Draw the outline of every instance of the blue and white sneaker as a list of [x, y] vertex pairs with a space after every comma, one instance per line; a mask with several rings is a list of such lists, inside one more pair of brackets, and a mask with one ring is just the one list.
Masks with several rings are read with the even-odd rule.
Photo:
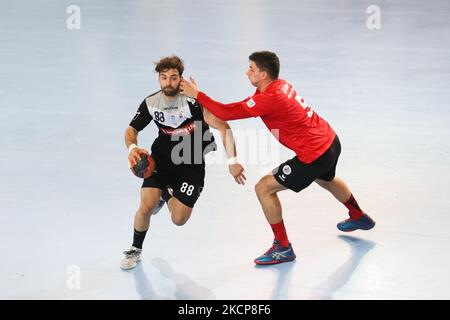
[[283, 247], [278, 240], [274, 239], [272, 247], [269, 250], [259, 257], [254, 260], [255, 264], [260, 265], [266, 265], [275, 264], [292, 261], [296, 258], [296, 256], [290, 243], [287, 247]]
[[165, 202], [161, 197], [158, 203], [154, 209], [153, 210], [152, 215], [156, 215], [163, 207], [165, 203]]
[[376, 223], [366, 214], [365, 213], [362, 217], [356, 220], [348, 219], [341, 222], [337, 224], [337, 228], [341, 231], [345, 232], [349, 232], [354, 231], [358, 229], [363, 230], [368, 230], [372, 229], [375, 225]]

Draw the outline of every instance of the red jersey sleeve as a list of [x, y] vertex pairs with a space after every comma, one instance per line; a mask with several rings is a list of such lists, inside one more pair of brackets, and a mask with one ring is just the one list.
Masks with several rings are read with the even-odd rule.
[[249, 98], [244, 100], [244, 104], [249, 113], [254, 117], [264, 116], [265, 115], [276, 111], [281, 102], [285, 99], [283, 96], [275, 94], [256, 93], [256, 94]]
[[212, 99], [202, 92], [199, 92], [197, 96], [197, 100], [202, 106], [208, 110], [213, 114], [220, 119], [224, 121], [230, 120], [243, 119], [252, 117], [252, 115], [247, 109], [244, 101], [226, 104], [223, 104]]

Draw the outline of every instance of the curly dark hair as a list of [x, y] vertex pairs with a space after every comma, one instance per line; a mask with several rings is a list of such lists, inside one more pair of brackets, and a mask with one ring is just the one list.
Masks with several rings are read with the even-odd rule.
[[164, 57], [160, 59], [160, 61], [154, 63], [155, 65], [155, 71], [159, 73], [166, 70], [171, 69], [177, 69], [181, 77], [182, 73], [183, 75], [184, 68], [184, 64], [182, 60], [178, 56], [172, 55], [173, 56]]

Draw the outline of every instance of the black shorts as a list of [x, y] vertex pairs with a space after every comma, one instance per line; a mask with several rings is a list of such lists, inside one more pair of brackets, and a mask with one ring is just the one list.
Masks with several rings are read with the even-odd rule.
[[170, 158], [165, 157], [154, 153], [152, 155], [155, 161], [155, 170], [151, 176], [143, 181], [142, 188], [152, 187], [162, 189], [169, 186], [173, 191], [173, 196], [188, 207], [193, 208], [203, 189], [205, 174], [205, 163], [196, 165], [188, 164], [174, 165]]
[[311, 163], [307, 164], [299, 160], [297, 156], [283, 163], [275, 169], [273, 170], [273, 174], [278, 183], [296, 192], [299, 192], [307, 187], [317, 179], [328, 181], [334, 180], [336, 168], [341, 149], [340, 141], [336, 134], [334, 141], [325, 153]]

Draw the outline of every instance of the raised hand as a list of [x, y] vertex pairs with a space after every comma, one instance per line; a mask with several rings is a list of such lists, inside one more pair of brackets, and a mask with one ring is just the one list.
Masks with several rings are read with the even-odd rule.
[[191, 76], [189, 81], [183, 78], [180, 84], [180, 89], [181, 93], [185, 95], [193, 98], [197, 98], [198, 92], [199, 92], [197, 83], [195, 81]]

